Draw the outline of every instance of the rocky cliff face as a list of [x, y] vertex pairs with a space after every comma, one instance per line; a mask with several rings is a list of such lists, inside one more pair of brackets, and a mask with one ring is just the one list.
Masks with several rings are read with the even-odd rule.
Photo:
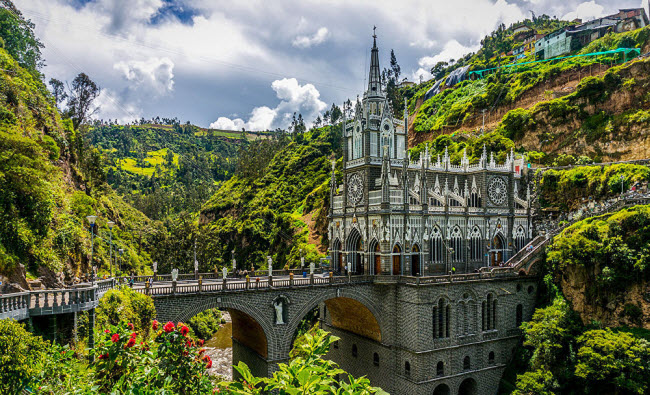
[[574, 311], [578, 313], [585, 325], [594, 322], [598, 322], [602, 325], [609, 327], [627, 326], [632, 327], [641, 327], [645, 329], [650, 329], [650, 282], [641, 280], [630, 284], [623, 292], [614, 292], [596, 295], [591, 286], [596, 280], [599, 270], [590, 270], [582, 266], [573, 265], [566, 268], [560, 276], [559, 284], [564, 295], [571, 304]]

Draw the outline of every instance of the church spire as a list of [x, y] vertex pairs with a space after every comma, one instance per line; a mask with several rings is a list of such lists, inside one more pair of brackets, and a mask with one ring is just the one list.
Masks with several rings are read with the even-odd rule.
[[380, 76], [380, 71], [378, 53], [378, 49], [376, 43], [376, 27], [373, 27], [373, 46], [371, 50], [371, 59], [368, 84], [368, 96], [383, 96], [382, 92]]

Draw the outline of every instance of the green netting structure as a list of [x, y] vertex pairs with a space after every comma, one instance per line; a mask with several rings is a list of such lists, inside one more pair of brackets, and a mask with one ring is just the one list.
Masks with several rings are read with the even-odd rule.
[[[574, 62], [577, 64], [582, 64], [582, 59], [589, 57], [599, 57], [606, 58], [607, 62], [613, 61], [611, 62], [624, 63], [640, 55], [640, 49], [636, 48], [620, 48], [613, 50], [574, 55], [541, 60], [531, 61], [506, 65], [497, 67], [479, 70], [471, 71], [468, 73], [470, 78], [474, 77], [481, 78], [486, 74], [490, 74], [499, 70], [503, 70], [509, 73], [514, 72], [520, 72], [538, 64], [548, 62], [554, 62], [565, 61]], [[599, 62], [606, 59], [598, 59]]]

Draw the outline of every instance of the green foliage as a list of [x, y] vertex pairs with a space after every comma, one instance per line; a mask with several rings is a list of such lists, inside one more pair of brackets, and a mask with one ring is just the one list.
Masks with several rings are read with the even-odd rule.
[[218, 309], [210, 309], [205, 311], [204, 311], [191, 318], [188, 324], [197, 338], [207, 340], [211, 338], [220, 329], [222, 320], [221, 313]]
[[145, 337], [148, 336], [151, 324], [156, 315], [156, 311], [152, 299], [145, 295], [136, 292], [124, 285], [122, 288], [110, 290], [103, 295], [99, 302], [96, 318], [98, 328], [105, 329], [117, 325], [121, 322], [128, 322], [133, 323], [136, 331], [142, 332]]
[[537, 369], [537, 370], [525, 372], [523, 375], [518, 375], [517, 379], [516, 388], [512, 393], [512, 395], [553, 395], [557, 394], [558, 384], [551, 371], [544, 369]]
[[142, 211], [151, 219], [162, 220], [171, 215], [176, 215], [183, 211], [197, 211], [200, 207], [216, 190], [220, 182], [228, 179], [234, 175], [239, 147], [245, 147], [249, 144], [238, 135], [229, 134], [226, 138], [222, 133], [215, 131], [209, 133], [191, 125], [181, 125], [177, 123], [170, 125], [149, 124], [133, 125], [117, 125], [97, 122], [91, 129], [88, 138], [88, 143], [99, 148], [106, 159], [104, 166], [107, 182], [132, 205]]
[[48, 348], [48, 343], [26, 331], [22, 325], [12, 320], [0, 320], [0, 393], [9, 395], [20, 394], [22, 389], [26, 387], [32, 383], [40, 373], [42, 368], [40, 361], [47, 357], [46, 351]]
[[[607, 166], [581, 166], [563, 170], [548, 170], [544, 172], [540, 185], [541, 192], [540, 201], [542, 207], [554, 206], [565, 210], [575, 209], [583, 203], [582, 199], [591, 196], [595, 201], [615, 196], [638, 182], [650, 181], [650, 169], [645, 166], [629, 164], [615, 164]], [[574, 163], [576, 159], [572, 159], [571, 163], [563, 162], [558, 158], [555, 163], [562, 165]], [[621, 184], [621, 175], [624, 179]]]
[[340, 150], [341, 124], [334, 126], [327, 126], [304, 133], [303, 142], [283, 140], [265, 169], [261, 177], [251, 178], [236, 176], [225, 182], [203, 207], [200, 214], [203, 219], [199, 234], [205, 235], [204, 243], [199, 239], [200, 250], [203, 258], [198, 261], [209, 270], [231, 262], [231, 251], [235, 250], [238, 267], [250, 269], [253, 264], [257, 269], [266, 266], [266, 255], [272, 255], [275, 269], [283, 268], [287, 264], [294, 268], [300, 264], [300, 248], [307, 262], [316, 261], [322, 256], [315, 245], [309, 243], [309, 231], [306, 216], [310, 215], [323, 245], [326, 245], [327, 221], [330, 170], [331, 166], [328, 157]]
[[438, 155], [442, 157], [446, 148], [453, 164], [460, 164], [462, 158], [464, 153], [466, 154], [470, 163], [477, 163], [481, 156], [485, 147], [486, 151], [495, 155], [495, 161], [502, 162], [515, 146], [512, 140], [497, 132], [493, 132], [478, 136], [468, 132], [466, 133], [459, 133], [452, 135], [440, 135], [431, 141], [419, 144], [409, 150], [410, 157], [414, 160], [418, 160], [428, 146], [432, 161], [436, 161]]
[[502, 134], [506, 137], [513, 140], [522, 138], [527, 130], [533, 123], [529, 110], [518, 108], [508, 112], [503, 118], [500, 125]]
[[289, 364], [279, 364], [278, 369], [271, 378], [260, 378], [254, 377], [245, 363], [241, 362], [235, 368], [242, 377], [241, 381], [219, 384], [219, 389], [225, 393], [242, 395], [247, 394], [258, 394], [277, 393], [281, 395], [296, 394], [328, 394], [347, 395], [386, 394], [382, 389], [370, 386], [368, 379], [364, 377], [356, 378], [348, 374], [345, 380], [338, 380], [336, 376], [346, 374], [334, 362], [323, 359], [331, 344], [339, 339], [322, 330], [305, 333], [305, 342], [300, 344], [295, 352], [298, 356], [291, 360]]
[[41, 54], [42, 43], [37, 39], [33, 31], [34, 25], [32, 22], [23, 18], [21, 14], [9, 0], [6, 8], [0, 8], [0, 37], [2, 40], [2, 47], [23, 67], [28, 70], [34, 77], [40, 77], [39, 69], [42, 65]]
[[576, 223], [564, 230], [560, 236], [555, 239], [549, 250], [548, 259], [557, 273], [561, 273], [569, 266], [585, 266], [588, 272], [594, 272], [594, 268], [602, 268], [601, 273], [592, 284], [596, 291], [596, 296], [614, 292], [619, 292], [627, 288], [630, 284], [647, 277], [650, 272], [650, 256], [648, 252], [648, 240], [650, 240], [650, 206], [637, 206], [614, 213], [586, 219]]
[[617, 393], [622, 390], [627, 393], [644, 394], [650, 387], [650, 343], [643, 339], [639, 339], [627, 333], [613, 332], [608, 328], [604, 330], [594, 330], [586, 332], [578, 338], [577, 364], [575, 370], [576, 376], [583, 379], [587, 391], [603, 393]]

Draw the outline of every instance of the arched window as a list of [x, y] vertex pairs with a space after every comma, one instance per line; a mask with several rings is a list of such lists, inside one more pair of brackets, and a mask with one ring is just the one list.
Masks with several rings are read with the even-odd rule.
[[523, 306], [520, 304], [519, 303], [516, 307], [516, 326], [518, 329], [521, 325], [523, 320]]
[[480, 194], [478, 191], [474, 190], [471, 192], [469, 206], [475, 208], [480, 208], [482, 204]]
[[488, 361], [491, 365], [492, 364], [495, 362], [495, 355], [494, 351], [492, 351], [489, 354]]
[[525, 247], [526, 241], [525, 232], [522, 226], [521, 227], [520, 225], [515, 234], [515, 246], [517, 251], [519, 251]]
[[444, 376], [444, 363], [441, 361], [440, 360], [437, 364], [436, 369], [436, 373], [438, 377], [443, 376]]
[[378, 353], [375, 352], [373, 355], [373, 362], [374, 366], [379, 366], [379, 357]]
[[449, 337], [450, 313], [450, 307], [448, 302], [442, 298], [440, 298], [437, 304], [433, 309], [433, 318], [432, 322], [433, 326], [433, 339], [441, 338]]
[[404, 367], [405, 365], [405, 375], [410, 377], [411, 369], [409, 361], [406, 361]]
[[358, 355], [358, 350], [356, 344], [353, 344], [352, 347], [352, 356], [356, 358]]
[[485, 330], [492, 330], [496, 329], [496, 301], [492, 293], [487, 295], [487, 302], [483, 302], [482, 309], [483, 314], [485, 318]]
[[474, 226], [470, 234], [470, 260], [474, 261], [478, 261], [482, 259], [482, 239], [480, 230], [478, 226]]
[[429, 205], [435, 207], [442, 207], [444, 206], [442, 202], [434, 197], [430, 197], [429, 200]]
[[432, 232], [431, 239], [431, 261], [434, 263], [443, 263], [444, 261], [443, 243], [442, 234], [438, 227], [434, 227]]
[[450, 241], [450, 246], [453, 250], [452, 255], [452, 262], [462, 262], [462, 233], [459, 227], [455, 227], [451, 233]]
[[471, 364], [470, 357], [468, 356], [466, 356], [463, 361], [463, 370], [470, 370], [471, 368]]

